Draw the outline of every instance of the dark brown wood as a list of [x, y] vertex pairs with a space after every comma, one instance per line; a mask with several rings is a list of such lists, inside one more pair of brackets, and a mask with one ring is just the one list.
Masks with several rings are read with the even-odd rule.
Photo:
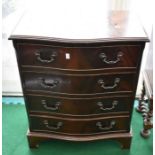
[[131, 141], [132, 141], [131, 137], [126, 137], [124, 138], [118, 138], [117, 141], [121, 144], [121, 148], [124, 149], [129, 149], [131, 145]]
[[129, 126], [128, 122], [129, 118], [128, 116], [121, 116], [97, 118], [91, 118], [91, 121], [89, 118], [85, 119], [69, 118], [66, 119], [66, 118], [51, 116], [50, 117], [48, 116], [30, 115], [30, 131], [45, 133], [62, 133], [68, 135], [91, 135], [109, 133], [122, 132], [126, 132], [129, 130]]
[[[69, 4], [65, 2], [62, 2], [61, 6], [58, 4], [49, 5], [48, 3], [46, 4], [38, 4], [35, 9], [29, 9], [29, 12], [26, 12], [24, 17], [15, 29], [10, 38], [14, 40], [23, 40], [21, 39], [30, 40], [38, 40], [45, 41], [43, 40], [62, 42], [86, 43], [107, 42], [118, 42], [129, 41], [140, 42], [138, 41], [144, 42], [148, 41], [148, 37], [140, 24], [139, 20], [135, 14], [131, 12], [127, 11], [117, 11], [115, 10], [111, 11], [107, 10], [108, 4], [105, 0], [97, 3], [95, 1], [88, 5], [88, 2], [84, 3], [85, 2], [81, 1], [75, 2], [78, 4]], [[48, 11], [41, 11], [43, 6]], [[56, 12], [59, 10], [59, 13]], [[46, 18], [50, 16], [50, 18]]]
[[32, 149], [37, 148], [39, 147], [39, 143], [43, 141], [45, 141], [49, 138], [42, 138], [34, 137], [27, 135], [28, 145], [29, 143], [29, 148], [34, 148]]
[[138, 105], [136, 109], [138, 112], [142, 112], [144, 104], [145, 104], [145, 96], [146, 92], [144, 83], [143, 81], [143, 85], [141, 95], [138, 101], [139, 101]]
[[[138, 106], [140, 106], [143, 118], [143, 128], [140, 133], [141, 133], [142, 137], [147, 138], [149, 137], [150, 133], [150, 129], [154, 128], [153, 127], [153, 123], [152, 119], [153, 115], [153, 71], [151, 70], [145, 70], [143, 73], [143, 92], [142, 96], [143, 102]], [[144, 97], [144, 96], [147, 97], [147, 101]]]
[[[56, 71], [52, 72], [48, 71], [48, 67], [46, 72], [41, 71], [40, 73], [41, 67], [38, 71], [34, 69], [32, 72], [30, 67], [27, 71], [21, 72], [21, 74], [23, 81], [24, 93], [32, 92], [32, 91], [37, 93], [38, 94], [45, 92], [49, 95], [52, 91], [47, 87], [39, 91], [40, 88], [36, 89], [40, 85], [40, 81], [36, 86], [34, 80], [36, 81], [38, 76], [35, 75], [43, 75], [43, 77], [56, 77], [60, 79], [60, 77], [64, 77], [68, 77], [68, 79], [76, 79], [74, 80], [70, 80], [74, 83], [68, 87], [69, 88], [67, 94], [66, 92], [67, 90], [67, 85], [65, 85], [64, 90], [64, 92], [60, 92], [63, 90], [59, 88], [58, 94], [59, 98], [62, 96], [67, 95], [71, 97], [75, 96], [76, 94], [76, 99], [79, 97], [83, 100], [84, 100], [84, 96], [102, 95], [103, 94], [116, 92], [116, 94], [121, 95], [128, 92], [133, 95], [134, 94], [137, 81], [137, 74], [134, 73], [136, 72], [127, 72], [121, 71], [120, 73], [118, 68], [117, 71], [110, 74], [110, 70], [105, 71], [103, 75], [101, 72], [97, 72], [97, 74], [84, 74], [84, 72], [71, 74], [70, 73], [66, 71], [62, 74], [61, 75], [61, 70]], [[77, 136], [81, 133], [81, 137], [79, 139], [83, 140], [82, 139], [82, 136], [85, 135], [84, 132], [79, 132], [84, 125], [85, 127], [87, 120], [86, 122], [73, 124], [69, 122], [67, 126], [63, 132], [58, 132], [57, 134], [66, 133], [69, 137], [75, 134]], [[44, 114], [39, 113], [39, 118], [37, 119], [33, 119], [36, 117], [31, 117], [29, 116], [29, 122], [31, 133], [33, 130], [35, 125], [38, 131], [38, 133], [47, 133], [48, 131], [43, 127], [41, 123], [43, 120], [41, 119]], [[130, 114], [128, 119], [122, 118], [125, 121], [121, 121], [121, 119], [117, 119], [118, 122], [120, 127], [123, 127], [123, 130], [119, 130], [115, 129], [113, 133], [109, 131], [110, 132], [101, 132], [103, 136], [104, 135], [109, 134], [107, 133], [115, 134], [115, 132], [119, 132], [119, 133], [123, 134], [123, 132], [129, 132], [130, 128], [130, 120], [131, 115]], [[123, 148], [129, 148], [130, 146], [131, 138], [125, 137], [123, 139], [118, 138], [118, 141], [122, 144]], [[37, 145], [38, 141], [46, 140], [48, 138], [34, 138], [29, 137], [29, 141], [30, 147], [33, 147]], [[97, 136], [97, 133], [92, 133], [96, 131], [91, 127], [95, 125], [94, 124], [92, 125], [94, 122], [90, 116], [88, 120], [88, 123], [89, 121], [91, 125], [89, 125], [89, 122], [87, 127], [91, 129], [90, 131], [85, 134], [88, 134]], [[122, 79], [123, 76], [123, 83], [125, 84], [121, 84], [118, 88], [112, 88], [115, 84], [114, 79], [118, 78]], [[107, 123], [103, 122], [100, 121], [98, 127], [103, 128], [107, 128], [111, 127], [111, 121], [105, 122]], [[132, 97], [127, 101], [125, 101], [124, 105], [128, 103], [129, 108], [127, 113], [131, 113], [133, 104], [133, 97]], [[63, 118], [63, 116], [59, 115], [59, 119], [56, 119], [56, 124], [52, 124], [52, 127], [57, 128], [59, 127], [59, 122], [62, 122]], [[31, 110], [28, 105], [28, 99], [25, 95], [25, 98], [27, 110], [29, 115], [32, 115], [31, 113], [36, 114], [33, 112], [29, 110]], [[93, 81], [97, 82], [98, 77], [102, 80], [99, 84], [99, 85], [92, 88], [90, 86], [94, 86]], [[45, 84], [46, 84], [53, 87], [50, 83], [51, 78], [49, 78], [49, 81], [45, 79]], [[114, 116], [116, 117], [120, 116], [119, 115], [124, 117], [121, 112], [121, 109], [119, 109], [119, 114]], [[49, 120], [45, 120], [46, 121], [44, 125], [51, 125]], [[67, 132], [68, 128], [73, 130], [73, 132], [69, 131], [70, 132]], [[66, 78], [63, 78], [62, 82], [67, 83], [64, 79]], [[78, 128], [73, 127], [76, 125], [80, 125], [79, 126]], [[140, 63], [140, 60], [138, 60], [138, 67]], [[103, 92], [104, 87], [108, 89], [104, 91]], [[55, 97], [56, 93], [56, 92], [52, 93]], [[74, 109], [73, 108], [73, 107], [68, 106], [68, 108]], [[74, 131], [73, 129], [79, 129], [78, 131]], [[91, 117], [92, 112], [88, 114], [88, 116], [90, 115]], [[21, 62], [20, 56], [19, 58], [19, 62]], [[81, 81], [83, 81], [83, 83], [77, 83]], [[18, 52], [18, 49], [16, 45], [15, 45], [16, 48]], [[76, 109], [79, 107], [75, 105]], [[142, 53], [140, 53], [140, 59]], [[106, 84], [102, 82], [107, 82], [107, 84]], [[113, 90], [109, 90], [110, 87]], [[85, 91], [88, 94], [84, 94]], [[89, 92], [93, 91], [92, 94]], [[107, 104], [109, 107], [109, 102]], [[83, 85], [86, 83], [86, 86]], [[95, 123], [97, 123], [96, 121], [95, 119]], [[51, 134], [53, 131], [49, 133]], [[79, 96], [78, 95], [77, 93], [79, 93]], [[76, 115], [80, 116], [79, 114]], [[22, 67], [21, 70], [23, 70]], [[121, 108], [121, 106], [118, 107]], [[49, 114], [52, 115], [52, 113]], [[110, 115], [110, 113], [107, 114]], [[65, 136], [64, 139], [66, 139]], [[19, 57], [18, 53], [17, 54]], [[38, 102], [37, 100], [36, 103]], [[88, 101], [87, 104], [89, 103]]]
[[51, 133], [51, 134], [44, 133], [30, 132], [28, 131], [27, 135], [30, 148], [37, 148], [39, 145], [39, 143], [49, 140], [55, 139], [66, 140], [77, 142], [78, 141], [86, 141], [103, 140], [114, 140], [120, 143], [121, 144], [121, 148], [124, 149], [129, 149], [131, 144], [132, 133], [120, 133], [110, 134], [90, 136], [71, 136], [59, 134], [55, 134]]
[[73, 48], [67, 47], [69, 48], [58, 47], [41, 44], [28, 44], [20, 43], [17, 45], [19, 52], [19, 56], [21, 60], [22, 66], [26, 67], [27, 65], [36, 66], [53, 67], [51, 68], [70, 69], [83, 70], [90, 69], [99, 69], [121, 67], [123, 68], [130, 67], [136, 68], [138, 63], [137, 58], [142, 50], [142, 46], [140, 45], [120, 45], [97, 47], [91, 48], [93, 47], [81, 48]]
[[[130, 126], [131, 122], [132, 110], [137, 84], [140, 69], [140, 65], [145, 42], [149, 41], [143, 29], [133, 15], [125, 11], [105, 11], [103, 18], [103, 14], [104, 10], [98, 2], [87, 6], [80, 5], [84, 10], [82, 18], [77, 9], [66, 4], [59, 6], [50, 5], [50, 23], [47, 17], [48, 13], [37, 11], [37, 7], [34, 13], [30, 12], [23, 17], [14, 32], [10, 37], [13, 41], [16, 52], [19, 69], [29, 122], [29, 127], [30, 131], [27, 136], [30, 148], [37, 147], [39, 142], [51, 139], [56, 139], [78, 141], [84, 141], [104, 139], [112, 139], [116, 140], [122, 144], [122, 148], [130, 148], [131, 140]], [[64, 12], [58, 19], [56, 14], [52, 13], [55, 9]], [[95, 6], [99, 8], [94, 12], [90, 8]], [[70, 10], [75, 18], [70, 19]]]
[[27, 91], [31, 90], [35, 91], [46, 91], [55, 93], [68, 94], [95, 94], [110, 92], [128, 91], [132, 92], [134, 90], [135, 82], [134, 83], [135, 78], [135, 74], [122, 74], [102, 75], [98, 76], [94, 75], [84, 75], [86, 74], [76, 76], [74, 75], [67, 75], [69, 74], [64, 75], [58, 74], [59, 75], [53, 74], [39, 73], [29, 72], [25, 72], [24, 71], [23, 76], [25, 80], [24, 83], [26, 92]]
[[132, 100], [133, 100], [131, 96], [107, 96], [99, 98], [74, 98], [54, 97], [56, 96], [50, 97], [44, 96], [26, 95], [25, 98], [26, 96], [27, 105], [30, 113], [40, 113], [48, 115], [60, 114], [64, 117], [63, 115], [72, 116], [86, 116], [90, 117], [90, 115], [95, 115], [111, 114], [121, 113], [119, 112], [129, 113], [129, 109], [132, 109]]

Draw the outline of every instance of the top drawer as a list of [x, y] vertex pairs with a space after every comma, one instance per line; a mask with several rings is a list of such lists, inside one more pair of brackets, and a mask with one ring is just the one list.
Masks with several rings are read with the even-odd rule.
[[134, 68], [138, 65], [142, 50], [142, 46], [138, 45], [117, 45], [113, 46], [91, 47], [82, 47], [84, 48], [78, 47], [73, 48], [67, 47], [54, 47], [49, 45], [37, 44], [20, 43], [18, 44], [17, 45], [18, 53], [21, 63], [21, 65], [40, 66], [56, 68], [65, 69], [81, 70], [96, 69], [115, 68], [119, 67], [124, 68], [128, 67], [130, 68]]

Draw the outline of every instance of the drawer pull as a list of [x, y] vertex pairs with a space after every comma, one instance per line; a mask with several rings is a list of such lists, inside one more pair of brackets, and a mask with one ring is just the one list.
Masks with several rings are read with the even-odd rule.
[[100, 84], [102, 88], [107, 89], [113, 89], [118, 86], [119, 82], [120, 82], [120, 78], [115, 78], [114, 83], [112, 86], [106, 86], [105, 81], [104, 83], [103, 79], [99, 79], [98, 82], [98, 84]]
[[96, 125], [100, 130], [109, 130], [113, 128], [116, 123], [115, 121], [111, 121], [109, 125], [110, 126], [107, 126], [103, 127], [103, 124], [101, 122], [97, 122]]
[[115, 100], [112, 102], [112, 106], [108, 108], [104, 108], [104, 106], [102, 102], [98, 102], [97, 104], [100, 108], [100, 109], [104, 111], [108, 110], [112, 110], [115, 109], [115, 108], [118, 103], [119, 102]]
[[42, 100], [41, 102], [44, 108], [48, 110], [52, 110], [53, 111], [58, 110], [61, 103], [62, 102], [57, 102], [53, 105], [49, 107], [46, 102], [46, 100]]
[[48, 79], [40, 78], [41, 82], [42, 83], [40, 83], [42, 87], [47, 88], [54, 88], [58, 85], [59, 81], [58, 80]]
[[118, 52], [117, 59], [115, 60], [108, 60], [108, 59], [105, 53], [100, 53], [99, 58], [101, 58], [103, 62], [105, 62], [107, 64], [115, 64], [120, 61], [120, 57], [124, 56], [123, 55], [123, 53], [122, 52]]
[[50, 57], [45, 59], [41, 58], [41, 52], [36, 52], [35, 55], [37, 56], [37, 60], [43, 63], [50, 63], [54, 61], [56, 56], [58, 55], [54, 52], [49, 56]]
[[62, 127], [63, 123], [61, 122], [57, 122], [56, 125], [49, 125], [48, 120], [44, 120], [44, 124], [46, 127], [47, 128], [53, 130], [58, 130]]

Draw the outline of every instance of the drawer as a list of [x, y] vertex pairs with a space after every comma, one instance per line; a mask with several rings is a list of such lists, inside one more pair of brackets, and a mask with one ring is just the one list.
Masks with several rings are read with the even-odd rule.
[[61, 115], [59, 114], [65, 115], [84, 116], [89, 115], [87, 116], [93, 115], [97, 115], [110, 114], [124, 112], [129, 113], [131, 110], [133, 103], [133, 97], [127, 96], [115, 96], [96, 98], [66, 98], [58, 97], [60, 98], [54, 97], [40, 96], [26, 95], [26, 103], [30, 113], [38, 113], [51, 115], [56, 114]]
[[35, 115], [31, 115], [30, 118], [30, 131], [40, 132], [51, 133], [59, 133], [71, 135], [88, 135], [104, 133], [121, 132], [125, 132], [129, 131], [129, 117], [127, 116], [116, 116], [113, 118], [114, 117], [95, 118], [90, 120], [88, 119], [67, 119], [56, 117], [50, 117], [42, 116], [42, 117]]
[[39, 66], [50, 67], [54, 68], [67, 69], [84, 70], [91, 69], [98, 69], [124, 67], [124, 68], [129, 67], [136, 67], [139, 62], [139, 58], [141, 57], [142, 49], [143, 48], [139, 45], [124, 45], [106, 46], [100, 47], [80, 48], [69, 48], [57, 47], [53, 47], [48, 45], [34, 44], [26, 44], [22, 43], [17, 45], [18, 49], [18, 54], [22, 65]]
[[95, 94], [105, 93], [108, 92], [133, 91], [135, 86], [134, 81], [135, 83], [135, 74], [126, 74], [98, 75], [84, 75], [84, 74], [80, 76], [77, 74], [78, 75], [73, 75], [63, 74], [65, 75], [59, 74], [53, 74], [28, 72], [24, 72], [23, 74], [24, 80], [24, 86], [26, 91], [47, 91], [50, 93], [74, 94], [78, 95], [83, 94], [90, 94], [88, 95]]

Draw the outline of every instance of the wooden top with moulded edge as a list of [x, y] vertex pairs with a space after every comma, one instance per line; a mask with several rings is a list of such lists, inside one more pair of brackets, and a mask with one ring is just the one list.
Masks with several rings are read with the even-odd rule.
[[108, 10], [107, 1], [87, 1], [89, 0], [84, 1], [80, 0], [76, 1], [67, 0], [63, 1], [55, 0], [51, 0], [50, 3], [41, 3], [36, 5], [30, 9], [25, 14], [21, 19], [14, 30], [9, 39], [14, 40], [22, 39], [23, 40], [35, 40], [52, 41], [72, 43], [86, 43], [107, 42], [138, 41], [147, 42], [149, 40], [142, 26], [139, 21], [133, 13], [126, 11]]

